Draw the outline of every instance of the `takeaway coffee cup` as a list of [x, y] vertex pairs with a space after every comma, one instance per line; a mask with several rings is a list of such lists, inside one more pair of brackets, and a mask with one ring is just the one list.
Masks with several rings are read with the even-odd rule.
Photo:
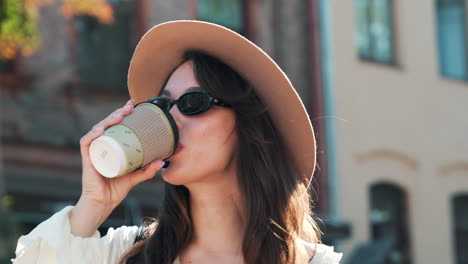
[[166, 159], [172, 155], [178, 143], [178, 132], [177, 127], [173, 118], [168, 112], [149, 102], [145, 102], [136, 105], [130, 115], [124, 117], [120, 123], [106, 129], [103, 134], [91, 143], [89, 151], [92, 164], [99, 173], [108, 178], [118, 177], [137, 170], [145, 166], [155, 160], [162, 160]]

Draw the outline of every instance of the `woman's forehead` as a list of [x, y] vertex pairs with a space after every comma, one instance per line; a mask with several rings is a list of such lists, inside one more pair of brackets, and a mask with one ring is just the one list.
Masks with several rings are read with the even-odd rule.
[[[204, 90], [199, 86], [194, 86], [190, 87], [186, 89], [185, 88], [183, 93], [190, 91], [199, 90]], [[162, 96], [166, 96], [168, 97], [172, 96], [172, 94], [170, 90], [164, 89], [161, 94]]]
[[196, 79], [193, 70], [193, 66], [192, 61], [187, 61], [181, 65], [173, 72], [165, 86], [162, 91], [161, 95], [168, 96], [176, 97], [190, 90], [194, 90], [195, 86], [199, 89], [199, 84]]

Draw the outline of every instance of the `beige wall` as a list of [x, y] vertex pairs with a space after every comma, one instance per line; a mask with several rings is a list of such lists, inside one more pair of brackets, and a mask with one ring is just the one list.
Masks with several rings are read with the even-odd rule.
[[359, 60], [354, 42], [355, 30], [355, 17], [353, 1], [333, 1], [331, 5], [331, 27], [334, 80], [336, 111], [338, 163], [341, 217], [352, 224], [353, 236], [342, 244], [344, 255], [349, 255], [357, 244], [365, 242], [369, 239], [368, 207], [369, 203], [368, 190], [370, 184], [384, 181], [396, 184], [406, 192], [409, 218], [411, 249], [413, 263], [453, 263], [453, 247], [451, 201], [453, 195], [460, 192], [468, 193], [468, 83], [442, 78], [438, 72], [437, 43], [434, 1], [394, 1], [394, 25], [398, 67], [388, 66]]

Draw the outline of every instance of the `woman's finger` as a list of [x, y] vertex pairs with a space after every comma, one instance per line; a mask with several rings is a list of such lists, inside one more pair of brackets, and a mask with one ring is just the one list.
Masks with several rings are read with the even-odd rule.
[[82, 157], [83, 166], [87, 166], [91, 165], [89, 154], [89, 149], [91, 142], [102, 134], [104, 130], [113, 125], [117, 124], [121, 122], [124, 116], [129, 115], [133, 110], [133, 101], [131, 98], [125, 105], [125, 106], [116, 110], [106, 118], [94, 126], [92, 128], [87, 134], [80, 139], [80, 149]]
[[164, 166], [165, 162], [161, 160], [157, 160], [152, 162], [145, 167], [139, 170], [120, 177], [121, 181], [125, 181], [128, 182], [130, 188], [132, 188], [136, 185], [142, 182], [150, 179], [154, 177], [159, 170]]
[[104, 126], [100, 126], [93, 129], [80, 139], [80, 150], [82, 158], [83, 164], [83, 165], [87, 166], [91, 164], [91, 162], [89, 156], [89, 147], [92, 141], [98, 137], [104, 132]]
[[133, 99], [131, 99], [122, 107], [117, 109], [111, 113], [105, 118], [100, 122], [93, 126], [93, 130], [96, 127], [105, 125], [106, 121], [109, 120], [113, 119], [114, 117], [120, 113], [122, 113], [124, 117], [125, 116], [130, 115], [128, 114], [132, 113], [134, 106]]
[[134, 106], [134, 101], [135, 100], [131, 99], [130, 100], [129, 99], [125, 105], [130, 105]]
[[[85, 157], [89, 156], [88, 151], [89, 153], [89, 147], [92, 141], [98, 137], [102, 134], [104, 130], [113, 125], [117, 124], [121, 122], [123, 117], [123, 113], [117, 113], [112, 116], [102, 121], [95, 126], [94, 126], [92, 130], [85, 135], [85, 136], [81, 138], [80, 143], [81, 153], [83, 157]], [[88, 164], [88, 161], [82, 160]]]
[[110, 124], [111, 125], [116, 124], [116, 120], [118, 120], [119, 123], [121, 120], [120, 118], [128, 115], [132, 113], [133, 111], [133, 106], [131, 105], [127, 105], [123, 107], [118, 109], [111, 114], [93, 127], [93, 129], [96, 127], [103, 126], [107, 128], [109, 125]]
[[92, 129], [102, 126], [106, 129], [107, 128], [110, 126], [114, 125], [121, 122], [123, 117], [125, 116], [125, 113], [119, 112], [109, 116], [94, 126], [93, 127]]

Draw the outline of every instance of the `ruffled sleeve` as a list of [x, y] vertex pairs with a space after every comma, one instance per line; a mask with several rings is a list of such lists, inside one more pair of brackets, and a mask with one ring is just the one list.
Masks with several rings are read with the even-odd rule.
[[17, 244], [16, 252], [16, 259], [12, 259], [12, 263], [17, 264], [35, 263], [39, 264], [78, 263], [110, 263], [114, 264], [118, 262], [123, 253], [132, 245], [136, 236], [138, 228], [137, 226], [123, 226], [116, 229], [110, 228], [105, 236], [102, 238], [97, 230], [91, 237], [84, 238], [72, 235], [70, 227], [69, 215], [74, 206], [68, 206], [55, 214], [50, 218], [40, 224], [27, 235], [20, 237]]
[[310, 260], [310, 264], [338, 264], [341, 259], [343, 255], [342, 253], [336, 253], [333, 246], [328, 246], [324, 244], [314, 244], [303, 241], [304, 244], [306, 249], [311, 257], [314, 252], [315, 249], [315, 255], [311, 261]]

